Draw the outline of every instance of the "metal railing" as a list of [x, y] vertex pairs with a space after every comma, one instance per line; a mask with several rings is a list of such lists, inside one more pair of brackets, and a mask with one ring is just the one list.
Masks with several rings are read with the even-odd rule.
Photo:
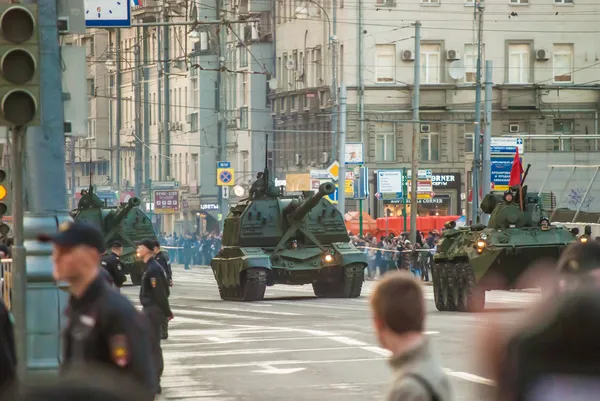
[[12, 259], [0, 259], [1, 266], [0, 287], [0, 294], [9, 311], [11, 309], [12, 291], [11, 293], [13, 281], [12, 272]]

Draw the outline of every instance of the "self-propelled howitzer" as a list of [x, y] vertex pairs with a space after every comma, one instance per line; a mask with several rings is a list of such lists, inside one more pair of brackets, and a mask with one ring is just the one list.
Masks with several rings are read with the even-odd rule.
[[81, 192], [82, 196], [78, 204], [78, 208], [72, 211], [72, 217], [77, 221], [84, 221], [94, 225], [102, 231], [107, 249], [113, 241], [120, 241], [123, 245], [123, 253], [120, 258], [124, 273], [130, 275], [132, 283], [138, 285], [140, 281], [146, 265], [136, 257], [136, 242], [147, 238], [156, 240], [156, 236], [150, 219], [138, 208], [141, 203], [140, 198], [134, 197], [116, 207], [108, 207], [94, 192], [93, 185], [89, 189]]
[[251, 196], [233, 207], [225, 220], [221, 250], [210, 263], [222, 298], [226, 300], [255, 301], [263, 299], [266, 287], [276, 284], [301, 285], [312, 284], [316, 296], [323, 297], [339, 297], [348, 298], [360, 296], [367, 261], [365, 254], [351, 245], [342, 214], [324, 197], [335, 192], [335, 184], [323, 183], [316, 194], [306, 192], [302, 195], [284, 196], [267, 178], [269, 174], [265, 174], [252, 185]]
[[570, 243], [577, 239], [567, 228], [552, 225], [542, 213], [540, 197], [536, 194], [527, 194], [527, 186], [515, 186], [503, 193], [490, 193], [485, 196], [481, 204], [482, 211], [490, 215], [489, 225], [476, 224], [469, 227], [457, 228], [454, 222], [447, 223], [434, 257], [433, 280], [435, 306], [441, 311], [465, 311], [472, 312], [481, 311], [485, 305], [485, 291], [499, 289], [521, 289], [534, 286], [529, 282], [520, 280], [524, 272], [538, 259], [558, 259], [561, 251]]

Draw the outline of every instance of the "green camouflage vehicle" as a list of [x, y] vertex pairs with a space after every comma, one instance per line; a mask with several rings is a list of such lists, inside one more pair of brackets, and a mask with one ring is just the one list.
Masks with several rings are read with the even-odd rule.
[[123, 272], [130, 275], [131, 281], [134, 285], [139, 285], [146, 265], [136, 256], [136, 242], [145, 239], [157, 239], [150, 219], [138, 207], [141, 203], [140, 199], [135, 197], [117, 207], [109, 207], [94, 193], [94, 189], [91, 184], [89, 189], [80, 191], [82, 196], [78, 204], [78, 208], [70, 212], [75, 221], [83, 221], [98, 227], [104, 235], [105, 243], [107, 247], [116, 239], [123, 244], [123, 253], [120, 258]]
[[316, 194], [308, 190], [300, 196], [284, 196], [282, 189], [275, 187], [268, 177], [268, 169], [262, 175], [251, 187], [249, 198], [243, 200], [231, 209], [224, 223], [221, 251], [210, 262], [222, 299], [237, 301], [258, 301], [264, 298], [266, 287], [276, 284], [299, 285], [312, 284], [315, 295], [321, 297], [355, 298], [360, 296], [367, 262], [366, 255], [351, 244], [342, 214], [324, 197], [335, 192], [335, 184], [323, 183]]
[[494, 193], [487, 194], [481, 204], [482, 211], [491, 215], [487, 227], [479, 224], [468, 227], [457, 228], [455, 222], [448, 222], [437, 247], [432, 272], [435, 305], [439, 311], [479, 312], [483, 310], [485, 305], [485, 291], [497, 289], [523, 289], [522, 284], [517, 283], [519, 278], [534, 261], [541, 259], [558, 259], [561, 251], [576, 238], [568, 229], [550, 224], [549, 220], [542, 215], [540, 198], [535, 194], [527, 194], [527, 186], [521, 187], [516, 186], [502, 194]]

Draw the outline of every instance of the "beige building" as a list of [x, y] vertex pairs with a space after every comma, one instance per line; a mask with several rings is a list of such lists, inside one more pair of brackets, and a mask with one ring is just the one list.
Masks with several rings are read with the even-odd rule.
[[[372, 171], [410, 167], [411, 155], [415, 20], [421, 21], [421, 76], [419, 141], [421, 147], [420, 168], [432, 170], [434, 175], [458, 174], [462, 183], [459, 189], [435, 200], [425, 201], [419, 207], [419, 214], [460, 214], [467, 206], [473, 146], [477, 28], [472, 0], [397, 0], [353, 1], [337, 0], [338, 81], [346, 83], [348, 90], [348, 142], [364, 142], [365, 165]], [[600, 2], [575, 3], [571, 0], [487, 0], [483, 13], [483, 59], [493, 61], [493, 136], [521, 136], [525, 142], [524, 163], [532, 163], [529, 187], [539, 187], [551, 163], [572, 163], [600, 164], [598, 153], [598, 134], [600, 39], [596, 16], [600, 10]], [[326, 131], [331, 130], [331, 54], [328, 38], [333, 17], [332, 0], [326, 0], [318, 6], [310, 2], [287, 1], [278, 3], [276, 39], [278, 91], [275, 106], [277, 128]], [[284, 178], [285, 172], [321, 168], [330, 163], [331, 135], [319, 133], [301, 135], [282, 133], [277, 136], [275, 162], [279, 178]], [[376, 181], [372, 175], [370, 210], [373, 215], [383, 216], [384, 208], [391, 208], [391, 215], [399, 212], [391, 202], [375, 201]], [[460, 59], [464, 66], [457, 80], [451, 77], [450, 64]], [[546, 183], [546, 190], [561, 193], [564, 183], [559, 181]], [[578, 187], [586, 188], [589, 176], [576, 177]], [[347, 201], [347, 209], [355, 209], [355, 201]], [[559, 206], [566, 200], [559, 196]]]

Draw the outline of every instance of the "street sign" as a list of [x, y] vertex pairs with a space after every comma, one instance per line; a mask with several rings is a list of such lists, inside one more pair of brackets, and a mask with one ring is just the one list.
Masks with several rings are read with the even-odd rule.
[[217, 168], [226, 169], [231, 168], [231, 163], [227, 161], [220, 161], [218, 162], [217, 163]]
[[[418, 172], [418, 179], [421, 180], [431, 180], [433, 176], [432, 170], [419, 169]], [[409, 168], [407, 171], [407, 179], [410, 179], [412, 176], [412, 172]]]
[[524, 147], [522, 138], [514, 137], [491, 137], [491, 154], [510, 154], [514, 155], [516, 152], [517, 147], [520, 155], [524, 154]]
[[355, 178], [354, 183], [354, 199], [364, 199], [368, 197], [369, 191], [369, 185], [368, 180], [369, 176], [367, 167], [360, 167], [358, 170], [358, 178]]
[[331, 178], [330, 175], [327, 170], [310, 170], [309, 174], [311, 179], [326, 179]]
[[354, 172], [352, 171], [346, 171], [345, 175], [345, 179], [348, 180], [354, 180], [355, 176]]
[[345, 164], [364, 164], [364, 147], [362, 143], [345, 143]]
[[337, 204], [338, 202], [338, 186], [336, 183], [335, 191], [331, 195], [327, 195], [325, 198], [329, 200], [332, 204]]
[[377, 199], [381, 199], [382, 195], [380, 192], [377, 192], [375, 195], [375, 196]]
[[402, 184], [403, 174], [402, 170], [379, 170], [377, 174], [377, 186], [378, 192], [382, 194], [386, 199], [402, 199], [403, 195], [402, 190]]
[[349, 196], [353, 196], [354, 194], [354, 180], [350, 179], [346, 179], [345, 182], [345, 194]]
[[234, 169], [230, 168], [218, 168], [217, 171], [217, 186], [231, 186], [235, 185], [234, 180]]
[[131, 27], [131, 4], [130, 0], [121, 1], [109, 0], [84, 0], [84, 3], [86, 27], [105, 28], [127, 28]]
[[[514, 162], [514, 157], [509, 157], [493, 156], [491, 159], [491, 182], [494, 191], [505, 191], [509, 189], [508, 185], [510, 180], [510, 176], [513, 160]], [[522, 158], [520, 158], [521, 162], [522, 164]]]
[[327, 171], [331, 178], [335, 180], [338, 180], [339, 174], [339, 168], [340, 166], [338, 161], [336, 159], [327, 169]]
[[222, 187], [221, 188], [222, 194], [222, 198], [224, 199], [228, 199], [229, 197], [229, 188], [228, 186], [224, 186]]

